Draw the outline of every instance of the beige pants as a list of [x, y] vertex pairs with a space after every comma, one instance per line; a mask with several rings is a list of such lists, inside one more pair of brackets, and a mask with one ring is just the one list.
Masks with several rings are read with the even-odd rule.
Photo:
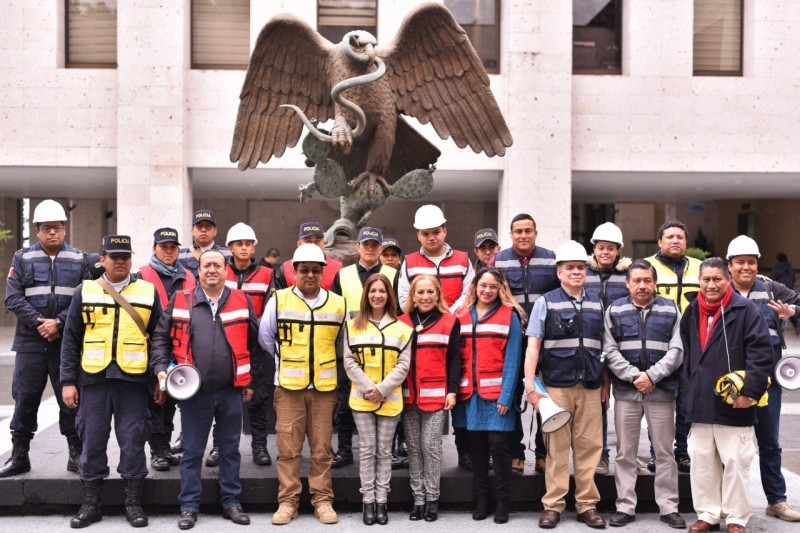
[[581, 513], [595, 508], [599, 498], [599, 493], [594, 481], [594, 476], [602, 451], [602, 414], [600, 389], [587, 389], [580, 384], [569, 388], [548, 387], [549, 395], [558, 406], [573, 413], [572, 420], [562, 428], [545, 436], [547, 455], [545, 477], [546, 493], [541, 500], [545, 510], [552, 510], [562, 513], [565, 508], [565, 498], [569, 489], [569, 452], [572, 447], [574, 468], [576, 511]]
[[718, 524], [724, 516], [728, 525], [735, 524], [746, 526], [751, 514], [751, 504], [749, 490], [749, 469], [755, 453], [753, 426], [739, 427], [711, 424], [701, 424], [693, 423], [688, 436], [688, 451], [691, 461], [690, 478], [694, 507], [699, 519], [711, 524]]

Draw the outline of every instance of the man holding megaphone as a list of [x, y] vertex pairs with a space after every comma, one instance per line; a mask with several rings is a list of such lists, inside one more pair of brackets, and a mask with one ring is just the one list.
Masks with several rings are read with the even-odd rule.
[[584, 291], [587, 255], [584, 246], [574, 241], [567, 241], [556, 250], [557, 273], [561, 287], [547, 293], [534, 303], [527, 329], [528, 343], [524, 367], [526, 400], [539, 411], [541, 400], [547, 396], [535, 387], [534, 376], [538, 365], [549, 395], [558, 406], [573, 413], [572, 419], [560, 429], [545, 435], [547, 454], [545, 476], [546, 492], [542, 500], [544, 511], [539, 519], [539, 528], [555, 528], [566, 505], [565, 498], [569, 489], [569, 450], [573, 451], [577, 520], [592, 528], [604, 528], [607, 522], [595, 509], [600, 496], [594, 480], [595, 471], [602, 452], [602, 423], [601, 390], [603, 367], [602, 345], [603, 329], [603, 309], [598, 294]]
[[191, 529], [196, 521], [202, 494], [201, 477], [202, 461], [212, 423], [216, 419], [216, 435], [220, 453], [219, 485], [224, 517], [240, 525], [250, 524], [250, 518], [243, 512], [240, 502], [241, 491], [239, 442], [242, 425], [243, 402], [249, 402], [253, 394], [251, 385], [263, 370], [263, 357], [250, 357], [251, 353], [257, 354], [258, 321], [250, 298], [243, 291], [226, 287], [226, 258], [218, 249], [200, 253], [198, 269], [199, 286], [190, 291], [182, 290], [174, 294], [155, 331], [152, 344], [154, 368], [161, 382], [167, 381], [167, 366], [174, 359], [180, 365], [193, 365], [199, 373], [200, 387], [193, 395], [181, 394], [180, 386], [196, 389], [197, 384], [188, 372], [180, 379], [170, 380], [168, 387], [177, 386], [179, 390], [168, 392], [181, 399], [178, 404], [181, 411], [184, 451], [180, 464], [181, 488], [178, 498], [181, 508], [178, 524], [180, 529]]
[[[773, 352], [773, 361], [776, 365], [782, 359], [782, 349], [785, 345], [783, 337], [783, 320], [797, 315], [796, 305], [800, 303], [800, 295], [790, 288], [776, 281], [758, 277], [758, 261], [760, 253], [757, 243], [750, 237], [739, 235], [728, 244], [727, 259], [735, 291], [745, 297], [758, 306], [768, 325]], [[758, 446], [761, 480], [767, 502], [766, 514], [787, 521], [796, 522], [800, 521], [800, 513], [789, 505], [787, 500], [785, 479], [781, 471], [782, 455], [779, 438], [782, 386], [779, 379], [773, 378], [769, 391], [769, 400], [766, 406], [757, 408], [757, 418], [755, 428], [755, 433]]]

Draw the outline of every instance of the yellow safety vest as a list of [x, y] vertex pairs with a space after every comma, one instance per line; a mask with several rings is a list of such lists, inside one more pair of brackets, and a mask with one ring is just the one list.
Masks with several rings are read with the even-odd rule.
[[683, 312], [687, 309], [690, 303], [685, 296], [690, 293], [699, 291], [699, 269], [701, 261], [687, 256], [688, 264], [683, 274], [679, 289], [678, 278], [674, 271], [659, 261], [656, 255], [644, 258], [653, 265], [657, 272], [657, 283], [656, 294], [673, 301], [677, 304], [679, 311]]
[[335, 344], [345, 319], [345, 302], [342, 297], [328, 291], [326, 300], [320, 306], [313, 309], [289, 287], [275, 292], [279, 362], [278, 377], [279, 385], [290, 390], [299, 390], [307, 388], [312, 381], [315, 388], [321, 391], [331, 391], [337, 388], [337, 358]]
[[[357, 330], [354, 325], [354, 320], [349, 320], [348, 325], [348, 332], [350, 348], [365, 374], [376, 384], [381, 382], [393, 370], [397, 363], [399, 355], [409, 342], [414, 330], [406, 324], [397, 320], [381, 328], [368, 321], [365, 329]], [[402, 391], [400, 385], [387, 396], [387, 401], [378, 403], [365, 399], [363, 393], [352, 382], [349, 404], [353, 410], [363, 412], [374, 412], [378, 415], [385, 416], [397, 416], [403, 411]]]
[[[96, 374], [106, 369], [113, 359], [121, 370], [128, 374], [144, 374], [148, 369], [148, 341], [128, 312], [121, 308], [95, 281], [87, 280], [83, 282], [81, 293], [82, 301], [82, 316], [85, 326], [81, 364], [82, 369], [87, 373]], [[155, 300], [156, 289], [153, 284], [143, 280], [136, 280], [128, 284], [120, 293], [134, 308], [145, 324], [149, 322]]]
[[[353, 318], [359, 314], [363, 290], [363, 286], [358, 273], [357, 266], [355, 264], [344, 268], [339, 271], [339, 279], [342, 295], [345, 299], [347, 306], [349, 318]], [[396, 269], [387, 265], [382, 265], [379, 272], [387, 277], [394, 286], [397, 271]]]

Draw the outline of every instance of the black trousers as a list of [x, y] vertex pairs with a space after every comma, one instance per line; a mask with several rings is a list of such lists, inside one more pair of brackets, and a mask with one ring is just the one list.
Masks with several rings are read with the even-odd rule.
[[471, 455], [473, 471], [473, 497], [475, 501], [488, 501], [489, 495], [489, 457], [491, 453], [493, 463], [495, 486], [495, 499], [499, 502], [508, 502], [510, 490], [511, 464], [508, 442], [508, 432], [492, 431], [469, 431], [471, 446]]

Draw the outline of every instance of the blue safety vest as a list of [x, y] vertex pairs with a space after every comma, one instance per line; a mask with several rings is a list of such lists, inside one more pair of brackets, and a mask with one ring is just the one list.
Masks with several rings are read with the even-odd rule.
[[626, 285], [626, 278], [625, 271], [618, 270], [617, 266], [613, 267], [613, 272], [604, 279], [604, 275], [608, 275], [595, 268], [591, 264], [587, 264], [586, 271], [586, 281], [584, 287], [586, 292], [597, 294], [605, 306], [607, 306], [619, 299], [628, 296], [629, 292]]
[[509, 285], [513, 296], [529, 317], [534, 304], [542, 295], [559, 287], [559, 282], [556, 272], [555, 252], [537, 245], [529, 261], [527, 267], [523, 268], [512, 248], [502, 250], [494, 257], [494, 266], [502, 272]]
[[777, 315], [768, 305], [769, 301], [773, 299], [771, 288], [768, 283], [757, 277], [755, 282], [749, 293], [743, 295], [757, 306], [767, 322], [776, 363], [782, 356], [782, 343]]

